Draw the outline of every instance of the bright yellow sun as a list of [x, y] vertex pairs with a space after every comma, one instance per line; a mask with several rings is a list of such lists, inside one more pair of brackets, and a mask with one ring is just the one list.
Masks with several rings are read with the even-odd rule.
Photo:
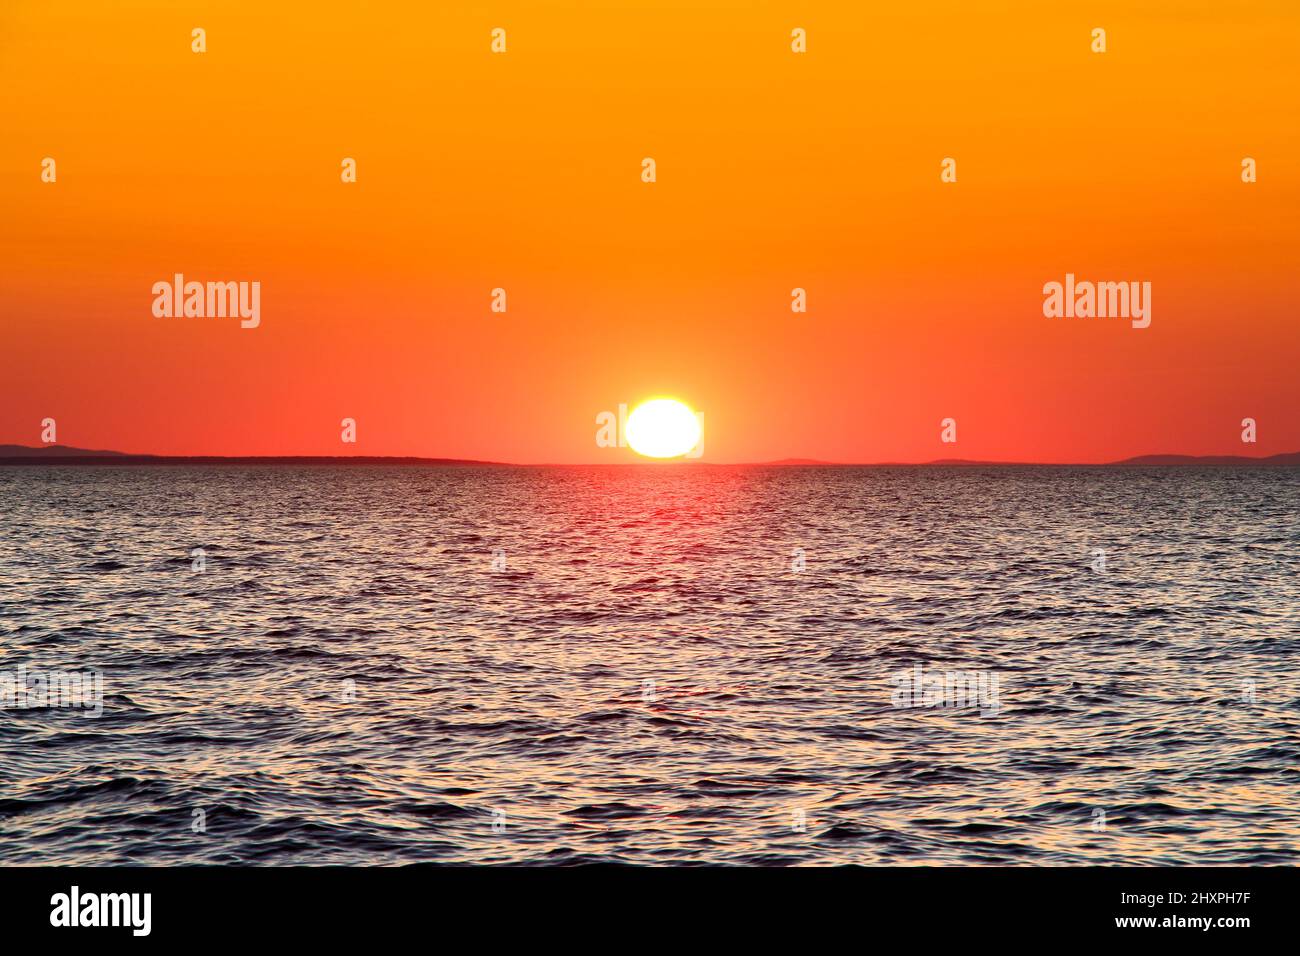
[[701, 425], [695, 413], [685, 403], [669, 398], [656, 398], [642, 403], [631, 412], [625, 425], [625, 435], [628, 445], [639, 454], [654, 458], [669, 458], [683, 455], [695, 448], [701, 437]]

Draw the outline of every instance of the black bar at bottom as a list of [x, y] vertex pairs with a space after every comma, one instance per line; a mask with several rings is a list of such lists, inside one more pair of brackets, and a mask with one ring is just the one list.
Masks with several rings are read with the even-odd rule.
[[[113, 938], [127, 945], [187, 942], [399, 943], [434, 931], [445, 944], [458, 937], [496, 945], [580, 945], [610, 949], [633, 943], [659, 947], [790, 943], [844, 946], [845, 939], [884, 940], [883, 932], [924, 944], [1012, 940], [1188, 942], [1193, 936], [1219, 946], [1291, 937], [1300, 879], [1293, 868], [801, 868], [797, 869], [641, 868], [596, 866], [564, 868], [409, 867], [399, 868], [11, 868], [0, 870], [0, 928], [11, 947], [21, 941], [92, 943]], [[149, 894], [147, 935], [143, 935], [144, 897], [105, 899], [104, 894]], [[72, 922], [113, 922], [119, 926], [73, 926]], [[71, 917], [74, 885], [79, 913]]]

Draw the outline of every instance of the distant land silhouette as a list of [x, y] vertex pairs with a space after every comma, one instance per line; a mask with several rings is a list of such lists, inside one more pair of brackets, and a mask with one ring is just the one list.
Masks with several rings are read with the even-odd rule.
[[505, 463], [487, 461], [401, 456], [181, 456], [135, 454], [112, 451], [81, 449], [68, 446], [51, 445], [40, 447], [13, 445], [0, 445], [0, 464], [35, 465], [47, 464], [56, 465], [176, 465], [199, 464], [223, 465], [262, 464], [304, 465], [317, 464], [327, 465], [344, 464], [481, 465], [501, 465]]
[[[123, 453], [118, 451], [81, 449], [69, 446], [51, 445], [33, 447], [9, 444], [0, 446], [0, 465], [185, 465], [189, 464], [232, 465], [264, 464], [277, 465], [365, 465], [370, 464], [464, 466], [508, 466], [506, 462], [412, 456], [177, 456]], [[1169, 454], [1142, 455], [1108, 463], [1055, 463], [940, 459], [924, 462], [885, 462], [863, 463], [833, 462], [802, 458], [791, 458], [747, 464], [769, 467], [821, 466], [826, 467], [885, 467], [952, 466], [988, 467], [1007, 466], [1081, 467], [1138, 466], [1300, 466], [1300, 451], [1259, 457], [1239, 456], [1196, 456]], [[689, 464], [715, 464], [707, 462], [690, 462]]]

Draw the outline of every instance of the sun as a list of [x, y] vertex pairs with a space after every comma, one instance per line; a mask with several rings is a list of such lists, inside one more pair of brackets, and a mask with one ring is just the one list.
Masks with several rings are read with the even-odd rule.
[[656, 398], [641, 403], [630, 413], [625, 426], [625, 436], [628, 445], [639, 454], [653, 458], [670, 458], [683, 455], [695, 448], [701, 437], [701, 425], [695, 413], [684, 403], [672, 398]]

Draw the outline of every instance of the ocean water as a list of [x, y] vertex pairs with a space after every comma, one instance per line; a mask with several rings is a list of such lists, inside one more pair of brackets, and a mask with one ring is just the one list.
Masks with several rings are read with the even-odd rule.
[[633, 863], [642, 864], [1293, 864], [1300, 841], [1300, 470], [1223, 468], [233, 467], [0, 467], [0, 672], [99, 672], [103, 713], [51, 705], [0, 710], [0, 862], [15, 864]]

